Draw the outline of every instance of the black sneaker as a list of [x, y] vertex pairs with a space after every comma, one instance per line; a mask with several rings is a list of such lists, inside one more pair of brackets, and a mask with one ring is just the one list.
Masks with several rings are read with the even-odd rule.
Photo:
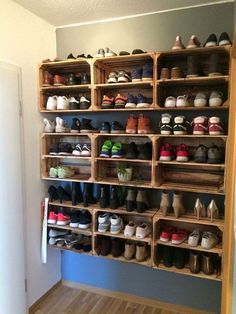
[[93, 56], [89, 54], [85, 57], [89, 59], [92, 58], [93, 58]]
[[67, 57], [68, 60], [75, 60], [76, 59], [71, 52]]
[[164, 114], [162, 114], [160, 124], [159, 122], [160, 134], [166, 135], [168, 135], [172, 134], [173, 129], [172, 126], [172, 116], [170, 114], [166, 113]]
[[220, 54], [215, 53], [210, 56], [210, 63], [208, 76], [219, 76], [223, 74], [222, 71], [220, 61]]
[[81, 80], [81, 84], [84, 85], [90, 84], [90, 77], [87, 73], [83, 73], [85, 74], [82, 74]]
[[99, 203], [101, 208], [105, 208], [108, 207], [109, 201], [109, 186], [105, 185], [104, 185], [100, 187], [100, 192], [98, 197], [99, 199]]
[[127, 146], [125, 156], [125, 158], [130, 159], [136, 159], [138, 154], [137, 145], [133, 142], [132, 142], [128, 145]]
[[78, 204], [76, 203], [82, 202], [83, 198], [82, 199], [82, 194], [81, 187], [79, 182], [72, 182], [72, 190], [71, 194], [72, 204], [74, 206]]
[[109, 133], [110, 131], [110, 123], [108, 122], [103, 122], [100, 127], [100, 129], [99, 127], [100, 133]]
[[126, 55], [130, 55], [130, 53], [126, 51], [120, 51], [119, 54], [121, 56]]
[[57, 154], [62, 155], [71, 155], [72, 153], [72, 147], [70, 143], [59, 143], [59, 153]]
[[219, 46], [228, 45], [232, 45], [232, 43], [230, 39], [228, 34], [225, 32], [224, 32], [220, 35], [219, 40], [218, 46], [219, 44]]
[[188, 129], [190, 125], [186, 120], [184, 116], [177, 116], [174, 118], [173, 133], [173, 134], [178, 135], [184, 135], [188, 133]]
[[111, 240], [111, 238], [109, 237], [103, 237], [101, 240], [100, 252], [102, 256], [108, 256], [106, 255], [110, 254], [112, 245]]
[[71, 220], [71, 221], [69, 225], [70, 227], [74, 228], [78, 228], [80, 219], [81, 212], [79, 212], [75, 211], [77, 212], [72, 212], [71, 216], [70, 214]]
[[70, 85], [76, 85], [77, 83], [75, 74], [72, 73], [68, 75], [67, 78], [67, 83], [65, 84]]
[[182, 249], [179, 249], [175, 248], [174, 251], [173, 265], [177, 268], [179, 269], [183, 269], [185, 266], [187, 259], [187, 254], [186, 250]]
[[164, 246], [162, 248], [162, 255], [163, 263], [165, 267], [171, 267], [173, 266], [174, 250], [172, 247]]
[[80, 120], [77, 118], [73, 118], [73, 122], [72, 123], [70, 132], [73, 133], [79, 133], [80, 131]]
[[201, 71], [200, 72], [200, 68], [199, 57], [197, 55], [187, 56], [187, 73], [186, 77], [189, 78], [193, 77], [197, 77], [199, 76]]
[[80, 217], [79, 222], [78, 228], [83, 229], [88, 229], [91, 225], [91, 215], [88, 211], [84, 211], [86, 212], [81, 213]]
[[53, 144], [51, 144], [49, 152], [50, 155], [57, 155], [59, 152], [59, 144], [57, 143]]
[[214, 164], [219, 164], [223, 162], [224, 162], [224, 155], [222, 151], [218, 146], [214, 145], [208, 149], [207, 156], [207, 163]]
[[213, 33], [211, 34], [210, 34], [203, 46], [206, 47], [213, 47], [217, 46], [217, 38], [215, 34]]
[[81, 122], [80, 132], [83, 133], [89, 133], [98, 132], [98, 130], [91, 125], [91, 119], [89, 119], [83, 118]]
[[88, 99], [84, 96], [80, 97], [80, 109], [85, 109], [85, 110], [89, 108], [91, 104], [90, 100]]
[[132, 54], [140, 54], [145, 53], [143, 50], [139, 49], [134, 49], [132, 52]]
[[80, 104], [78, 100], [74, 97], [70, 97], [69, 100], [69, 110], [76, 110], [80, 109]]
[[125, 133], [125, 129], [120, 123], [116, 121], [112, 121], [111, 127], [111, 131], [109, 131], [113, 134], [121, 134]]
[[49, 199], [49, 201], [53, 202], [53, 201], [58, 199], [59, 198], [58, 195], [57, 188], [52, 185], [50, 185], [48, 189]]
[[76, 56], [78, 57], [76, 58], [86, 58], [85, 54], [80, 54]]
[[149, 142], [145, 142], [147, 143], [138, 146], [138, 154], [137, 158], [143, 160], [150, 160], [152, 157], [152, 144]]
[[111, 210], [112, 209], [117, 209], [119, 206], [119, 202], [117, 193], [117, 189], [116, 186], [112, 186], [111, 188], [109, 202]]
[[136, 192], [134, 188], [128, 187], [128, 190], [126, 198], [126, 210], [130, 212], [135, 210], [136, 206]]

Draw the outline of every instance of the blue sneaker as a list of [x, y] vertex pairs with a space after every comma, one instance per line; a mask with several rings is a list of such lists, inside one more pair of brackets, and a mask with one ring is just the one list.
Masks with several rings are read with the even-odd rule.
[[137, 99], [136, 97], [131, 94], [128, 94], [128, 98], [127, 102], [125, 106], [127, 108], [134, 108], [136, 107]]
[[132, 83], [133, 82], [141, 81], [142, 79], [142, 68], [137, 68], [133, 70], [131, 74], [132, 79]]
[[147, 108], [151, 106], [151, 105], [148, 101], [147, 97], [143, 96], [145, 95], [139, 94], [137, 97], [137, 108]]
[[146, 64], [143, 66], [142, 73], [142, 80], [144, 81], [148, 81], [153, 80], [153, 68], [151, 64]]

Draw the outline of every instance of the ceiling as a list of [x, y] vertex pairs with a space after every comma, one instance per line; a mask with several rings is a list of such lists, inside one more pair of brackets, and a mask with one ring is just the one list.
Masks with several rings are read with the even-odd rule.
[[129, 16], [168, 10], [179, 9], [184, 7], [201, 6], [210, 3], [210, 4], [226, 2], [234, 2], [234, 0], [225, 0], [227, 1], [217, 0], [213, 1], [201, 0], [39, 0], [14, 0], [14, 1], [56, 27], [74, 24], [92, 23], [92, 22]]

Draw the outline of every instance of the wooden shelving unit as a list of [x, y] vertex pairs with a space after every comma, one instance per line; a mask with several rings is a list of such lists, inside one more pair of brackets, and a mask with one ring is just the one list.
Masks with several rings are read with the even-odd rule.
[[[232, 230], [234, 193], [233, 189], [236, 164], [235, 160], [232, 167], [232, 156], [236, 155], [235, 144], [236, 131], [235, 122], [235, 93], [229, 87], [234, 85], [236, 69], [236, 51], [234, 46], [232, 64], [230, 64], [231, 50], [230, 46], [190, 49], [114, 57], [45, 63], [39, 66], [39, 112], [48, 114], [57, 115], [80, 115], [93, 113], [100, 114], [110, 112], [114, 118], [117, 112], [155, 114], [160, 116], [163, 112], [168, 112], [173, 115], [184, 114], [192, 117], [200, 115], [213, 116], [223, 115], [225, 123], [229, 121], [225, 126], [225, 135], [177, 135], [143, 134], [55, 133], [42, 133], [41, 138], [41, 175], [42, 179], [53, 181], [78, 182], [89, 182], [99, 184], [143, 188], [152, 191], [159, 202], [158, 196], [162, 190], [183, 192], [194, 198], [199, 194], [223, 199], [220, 218], [211, 220], [205, 217], [197, 220], [192, 211], [188, 211], [178, 219], [171, 213], [164, 217], [158, 209], [159, 204], [154, 205], [153, 209], [143, 213], [129, 212], [123, 207], [114, 210], [110, 208], [102, 208], [97, 204], [84, 208], [81, 203], [73, 207], [70, 202], [49, 202], [50, 206], [62, 207], [68, 210], [89, 210], [92, 215], [92, 229], [88, 231], [92, 238], [92, 251], [89, 255], [100, 256], [104, 258], [147, 266], [152, 268], [200, 278], [214, 280], [223, 282], [222, 305], [223, 313], [229, 313], [228, 308], [229, 298], [227, 293], [230, 289], [232, 270], [232, 254], [233, 241]], [[122, 256], [114, 259], [111, 254], [103, 257], [97, 251], [97, 244], [100, 237], [115, 237], [126, 240], [124, 234], [113, 235], [109, 232], [101, 233], [97, 231], [97, 219], [99, 211], [119, 214], [127, 220], [131, 217], [135, 217], [151, 223], [153, 228], [151, 235], [142, 240], [131, 237], [131, 241], [144, 241], [150, 249], [150, 257], [145, 262], [138, 262], [134, 259], [128, 261]], [[193, 250], [207, 252], [221, 257], [221, 269], [209, 276], [205, 275], [202, 271], [197, 274], [192, 274], [187, 264], [182, 270], [175, 267], [165, 267], [158, 258], [159, 246], [173, 246], [187, 251]], [[209, 251], [203, 249], [199, 246], [192, 248], [185, 242], [176, 247], [170, 242], [164, 243], [159, 240], [158, 233], [163, 223], [178, 226], [184, 226], [192, 230], [196, 228], [214, 230], [221, 235], [222, 242]], [[219, 164], [195, 163], [191, 158], [189, 162], [165, 161], [159, 161], [160, 147], [165, 141], [175, 146], [182, 143], [189, 145], [191, 153], [200, 143], [209, 147], [214, 144], [225, 150], [225, 162]], [[101, 145], [107, 138], [113, 142], [118, 141], [124, 144], [129, 144], [133, 141], [138, 145], [149, 141], [152, 146], [152, 160], [144, 160], [120, 158], [106, 158], [100, 157]], [[115, 97], [117, 93], [125, 94], [130, 93], [136, 95], [141, 92], [149, 99], [150, 108], [101, 109], [101, 104], [103, 95]], [[54, 95], [78, 96], [83, 95], [91, 99], [91, 107], [86, 110], [46, 110], [46, 102], [48, 97]], [[107, 84], [108, 72], [122, 70], [130, 72], [136, 67], [141, 67], [147, 63], [153, 66], [153, 78], [149, 81]], [[187, 56], [198, 55], [203, 73], [203, 75], [195, 78], [185, 78], [160, 80], [160, 72], [163, 67], [171, 68], [175, 66], [180, 66], [185, 74], [187, 66]], [[42, 87], [43, 72], [48, 70], [51, 74], [86, 73], [90, 75], [90, 84], [83, 85]], [[66, 141], [76, 143], [88, 141], [92, 145], [91, 157], [63, 156], [53, 156], [49, 154], [50, 145], [60, 141]], [[223, 104], [219, 107], [194, 107], [193, 102], [194, 98], [199, 91], [209, 94], [215, 90], [220, 91], [223, 96]], [[62, 163], [67, 164], [71, 163], [80, 170], [77, 175], [67, 179], [50, 178], [48, 174], [49, 169]], [[130, 164], [135, 170], [136, 175], [130, 182], [119, 182], [115, 171], [118, 164]], [[180, 95], [189, 95], [189, 107], [164, 108], [165, 99], [169, 96], [176, 97]], [[220, 53], [220, 61], [223, 72], [221, 76], [208, 76], [209, 58], [212, 53]]]

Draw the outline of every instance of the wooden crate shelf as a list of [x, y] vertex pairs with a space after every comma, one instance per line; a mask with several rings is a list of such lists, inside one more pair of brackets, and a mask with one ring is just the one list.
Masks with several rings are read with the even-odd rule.
[[69, 225], [63, 226], [62, 226], [55, 224], [50, 224], [48, 223], [47, 225], [49, 228], [65, 230], [72, 231], [70, 232], [81, 234], [88, 236], [91, 236], [92, 234], [91, 228], [87, 229], [75, 228], [70, 227]]
[[169, 79], [157, 80], [157, 84], [162, 85], [172, 84], [175, 85], [191, 84], [189, 85], [196, 84], [212, 84], [224, 82], [228, 82], [229, 80], [229, 76], [227, 75], [222, 75], [218, 76], [203, 76], [188, 78], [187, 77], [183, 78], [173, 79]]
[[59, 207], [63, 207], [72, 209], [83, 210], [88, 210], [91, 214], [95, 205], [89, 205], [88, 207], [84, 207], [82, 203], [80, 203], [77, 205], [72, 205], [71, 201], [64, 201], [61, 203], [58, 201], [49, 201], [49, 205]]
[[72, 155], [42, 155], [42, 159], [50, 158], [63, 159], [73, 159], [78, 160], [76, 159], [81, 160], [91, 160], [91, 157], [80, 156]]
[[135, 216], [146, 217], [151, 218], [155, 215], [156, 211], [155, 209], [151, 210], [147, 210], [141, 213], [140, 213], [136, 211], [127, 211], [125, 207], [121, 207], [116, 209], [106, 208], [100, 208], [100, 207], [95, 205], [94, 207], [94, 211], [97, 212], [108, 212], [116, 214], [126, 215]]
[[113, 234], [110, 232], [100, 232], [96, 231], [95, 230], [94, 235], [106, 236], [110, 237], [114, 237], [122, 239], [135, 241], [138, 242], [145, 242], [149, 244], [151, 244], [151, 240], [152, 240], [150, 236], [146, 237], [142, 239], [137, 238], [134, 236], [130, 237], [126, 237], [121, 231], [119, 234]]
[[67, 85], [55, 86], [41, 87], [41, 90], [44, 91], [53, 91], [51, 92], [55, 93], [62, 90], [65, 91], [69, 92], [75, 90], [86, 90], [84, 91], [91, 89], [91, 85], [89, 84], [86, 84], [82, 85]]
[[134, 264], [138, 264], [138, 265], [151, 267], [151, 259], [149, 258], [146, 260], [142, 262], [137, 261], [135, 258], [131, 259], [132, 260], [128, 260], [123, 256], [121, 256], [116, 258], [114, 257], [110, 254], [106, 255], [108, 256], [97, 255], [99, 254], [94, 254], [94, 256], [104, 258], [113, 260], [117, 261], [130, 263]]
[[83, 175], [84, 176], [80, 175], [76, 175], [78, 176], [74, 176], [69, 178], [54, 178], [47, 176], [41, 176], [41, 179], [46, 180], [53, 181], [57, 181], [74, 182], [86, 182], [91, 183], [92, 181], [91, 177]]
[[95, 89], [99, 88], [104, 89], [119, 89], [123, 87], [133, 87], [139, 86], [137, 87], [153, 86], [153, 81], [144, 81], [134, 82], [130, 81], [132, 82], [122, 83], [113, 83], [95, 84], [94, 87]]
[[92, 251], [88, 252], [84, 252], [83, 250], [77, 250], [72, 248], [70, 249], [66, 247], [62, 246], [64, 247], [59, 247], [56, 245], [49, 245], [48, 243], [48, 247], [50, 248], [57, 249], [63, 251], [69, 251], [71, 252], [85, 255], [92, 256]]
[[114, 162], [114, 161], [130, 163], [142, 163], [151, 165], [152, 163], [152, 161], [150, 160], [146, 160], [134, 159], [118, 158], [114, 158], [110, 157], [112, 158], [99, 157], [95, 157], [95, 161], [101, 161]]

